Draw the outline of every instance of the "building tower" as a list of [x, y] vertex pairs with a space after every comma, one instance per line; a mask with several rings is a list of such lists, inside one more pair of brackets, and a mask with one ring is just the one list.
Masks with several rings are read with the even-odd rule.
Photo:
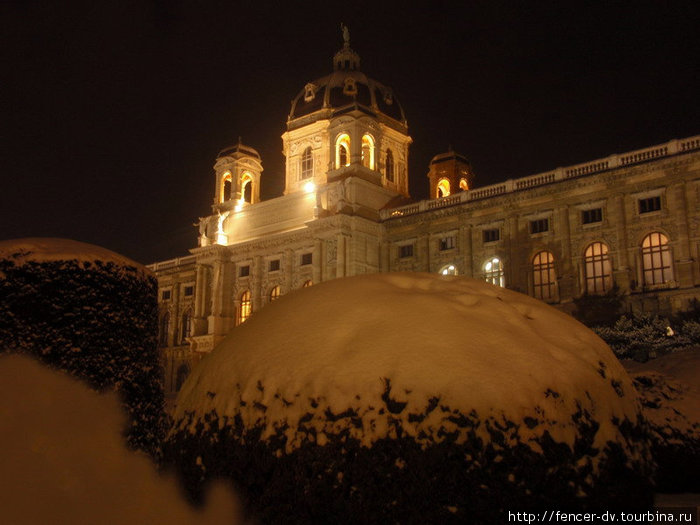
[[435, 156], [431, 159], [429, 169], [428, 175], [430, 187], [430, 198], [436, 198], [445, 197], [451, 194], [472, 189], [474, 176], [471, 166], [466, 158], [450, 149], [446, 152]]
[[238, 143], [222, 150], [218, 155], [214, 166], [215, 176], [215, 187], [214, 210], [221, 213], [248, 204], [254, 204], [260, 201], [260, 184], [261, 174], [263, 170], [260, 156], [256, 150], [251, 147], [243, 145], [240, 138]]
[[361, 179], [388, 190], [387, 194], [409, 196], [407, 169], [408, 149], [411, 142], [403, 109], [390, 88], [366, 76], [360, 69], [360, 57], [350, 46], [348, 29], [343, 26], [344, 46], [333, 56], [333, 73], [307, 83], [292, 102], [286, 131], [282, 136], [284, 154], [286, 158], [285, 195], [302, 191], [312, 182], [316, 187], [353, 177]]

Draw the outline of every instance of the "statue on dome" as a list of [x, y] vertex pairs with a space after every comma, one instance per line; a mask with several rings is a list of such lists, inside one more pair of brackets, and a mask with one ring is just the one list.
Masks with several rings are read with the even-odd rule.
[[348, 27], [343, 23], [341, 23], [341, 28], [343, 36], [343, 38], [345, 46], [349, 46], [350, 40], [350, 36]]

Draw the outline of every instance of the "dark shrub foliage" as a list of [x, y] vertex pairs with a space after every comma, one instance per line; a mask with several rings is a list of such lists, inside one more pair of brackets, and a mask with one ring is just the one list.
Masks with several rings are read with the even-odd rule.
[[159, 377], [159, 364], [156, 346], [157, 320], [157, 283], [153, 277], [134, 267], [99, 261], [25, 261], [19, 264], [12, 258], [0, 259], [0, 352], [13, 351], [31, 354], [47, 365], [67, 372], [83, 380], [96, 390], [116, 390], [122, 398], [130, 420], [126, 435], [129, 445], [157, 456], [163, 433], [163, 392]]

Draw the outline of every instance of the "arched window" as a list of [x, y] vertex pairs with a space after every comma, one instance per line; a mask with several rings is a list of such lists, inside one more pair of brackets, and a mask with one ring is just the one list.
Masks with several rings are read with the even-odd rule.
[[445, 197], [450, 195], [450, 185], [449, 180], [443, 178], [438, 181], [436, 194], [436, 198]]
[[653, 232], [644, 238], [642, 244], [642, 255], [643, 277], [645, 286], [662, 284], [673, 281], [672, 256], [670, 247], [668, 243], [668, 239], [664, 234], [657, 232]]
[[502, 261], [497, 257], [493, 257], [485, 263], [483, 267], [484, 279], [488, 282], [495, 285], [503, 287], [505, 286], [505, 279]]
[[170, 314], [166, 311], [160, 319], [159, 332], [159, 345], [164, 347], [168, 346], [168, 341], [170, 326]]
[[462, 191], [466, 191], [469, 190], [469, 187], [467, 179], [463, 178], [461, 178], [459, 183], [459, 187]]
[[237, 325], [244, 323], [251, 315], [251, 295], [250, 291], [246, 290], [240, 296], [240, 305], [238, 310], [238, 314]]
[[544, 300], [551, 300], [556, 298], [556, 276], [554, 264], [554, 258], [552, 253], [547, 251], [543, 251], [536, 254], [533, 259], [533, 287], [534, 297]]
[[281, 289], [279, 285], [275, 285], [271, 290], [269, 294], [269, 301], [272, 302], [280, 298], [281, 293]]
[[385, 172], [386, 179], [391, 182], [395, 181], [394, 180], [394, 163], [393, 154], [391, 150], [387, 149], [386, 153]]
[[339, 169], [350, 164], [350, 138], [348, 134], [344, 133], [339, 136], [336, 141], [336, 169]]
[[191, 336], [192, 320], [192, 313], [191, 309], [187, 309], [183, 314], [181, 319], [180, 342], [182, 344], [186, 344], [186, 339]]
[[220, 197], [220, 202], [224, 202], [230, 200], [232, 197], [232, 180], [231, 173], [227, 171], [223, 175], [221, 180]]
[[303, 283], [302, 288], [311, 287], [313, 283], [312, 280], [308, 280]]
[[301, 158], [301, 178], [304, 179], [311, 178], [313, 175], [313, 162], [312, 151], [311, 147], [307, 147], [304, 151]]
[[375, 154], [374, 141], [371, 136], [365, 134], [362, 138], [362, 165], [370, 169], [375, 169]]
[[241, 177], [241, 199], [248, 203], [252, 203], [253, 178], [250, 173], [245, 172]]
[[596, 294], [603, 293], [609, 290], [613, 287], [612, 268], [608, 253], [608, 249], [607, 245], [601, 242], [594, 242], [587, 246], [584, 255], [584, 269], [586, 284], [586, 293], [591, 294]]
[[438, 272], [442, 275], [457, 275], [458, 273], [455, 265], [451, 264], [450, 264], [443, 267]]
[[187, 364], [183, 364], [178, 367], [176, 375], [176, 391], [180, 390], [190, 372], [189, 366]]

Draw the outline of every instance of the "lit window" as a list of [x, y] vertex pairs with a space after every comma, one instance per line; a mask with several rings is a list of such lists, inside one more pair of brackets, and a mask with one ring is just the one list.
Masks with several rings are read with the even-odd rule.
[[363, 166], [373, 170], [375, 165], [374, 152], [374, 142], [371, 136], [365, 134], [362, 138], [362, 164]]
[[483, 230], [483, 243], [495, 242], [500, 239], [500, 230], [497, 228], [493, 229]]
[[246, 202], [252, 203], [253, 178], [251, 174], [246, 172], [242, 175], [241, 180], [241, 199]]
[[350, 139], [348, 134], [344, 133], [339, 136], [336, 141], [336, 170], [349, 165]]
[[534, 296], [539, 299], [546, 300], [551, 300], [555, 298], [556, 294], [556, 276], [554, 264], [554, 258], [551, 252], [543, 251], [535, 255], [533, 259], [533, 286]]
[[221, 180], [220, 195], [220, 202], [224, 202], [230, 200], [232, 197], [232, 180], [231, 173], [227, 171], [223, 175]]
[[183, 292], [183, 293], [185, 297], [189, 297], [193, 295], [194, 293], [194, 286], [190, 286], [185, 286]]
[[442, 275], [457, 275], [457, 270], [455, 266], [451, 264], [447, 265], [440, 269], [439, 273]]
[[243, 323], [251, 316], [251, 295], [250, 291], [246, 290], [240, 296], [240, 305], [238, 311], [237, 326]]
[[301, 255], [301, 266], [313, 264], [312, 263], [313, 258], [312, 255], [313, 255], [310, 251], [309, 253], [305, 253]]
[[391, 182], [395, 181], [394, 180], [394, 163], [393, 154], [391, 150], [387, 149], [386, 155], [385, 172], [386, 179]]
[[593, 242], [586, 248], [584, 256], [584, 270], [586, 282], [586, 293], [591, 294], [596, 294], [603, 293], [611, 289], [613, 285], [612, 272], [612, 268], [608, 252], [608, 248], [606, 244], [599, 242]]
[[446, 197], [450, 195], [450, 185], [449, 180], [443, 178], [438, 181], [436, 193], [436, 198]]
[[450, 237], [441, 238], [439, 242], [439, 251], [443, 251], [455, 248], [455, 237], [453, 236], [448, 236]]
[[168, 341], [170, 325], [170, 316], [168, 312], [163, 314], [160, 320], [159, 329], [159, 345], [164, 347], [168, 345]]
[[271, 290], [269, 294], [269, 301], [272, 302], [280, 298], [281, 293], [281, 289], [279, 285], [275, 285]]
[[484, 279], [488, 282], [495, 285], [503, 287], [505, 286], [505, 281], [503, 265], [500, 259], [495, 257], [486, 262], [483, 267]]
[[191, 333], [192, 323], [192, 311], [189, 309], [183, 313], [181, 323], [180, 344], [186, 344], [186, 338], [190, 337]]
[[642, 214], [657, 211], [661, 209], [661, 200], [660, 196], [657, 196], [648, 198], [639, 199], [638, 203], [639, 207], [639, 213]]
[[643, 277], [645, 285], [656, 285], [666, 283], [673, 280], [672, 259], [671, 250], [666, 236], [658, 232], [653, 232], [644, 238], [642, 244], [642, 255]]
[[468, 182], [466, 178], [461, 178], [459, 184], [459, 188], [463, 191], [467, 191], [469, 190], [469, 186]]
[[582, 210], [582, 224], [589, 224], [602, 222], [602, 208], [594, 208], [596, 209]]
[[239, 277], [246, 277], [250, 275], [250, 266], [248, 265], [244, 265], [239, 267]]
[[269, 270], [270, 272], [279, 271], [280, 269], [280, 259], [276, 259], [274, 260], [269, 261]]
[[304, 151], [302, 155], [301, 162], [301, 178], [305, 179], [309, 178], [313, 176], [313, 162], [312, 151], [311, 147], [307, 147]]
[[313, 283], [312, 280], [308, 280], [304, 282], [302, 286], [304, 288], [311, 287]]
[[407, 244], [409, 245], [405, 245], [399, 246], [399, 257], [401, 258], [405, 258], [412, 257], [413, 255], [413, 245], [411, 244]]

